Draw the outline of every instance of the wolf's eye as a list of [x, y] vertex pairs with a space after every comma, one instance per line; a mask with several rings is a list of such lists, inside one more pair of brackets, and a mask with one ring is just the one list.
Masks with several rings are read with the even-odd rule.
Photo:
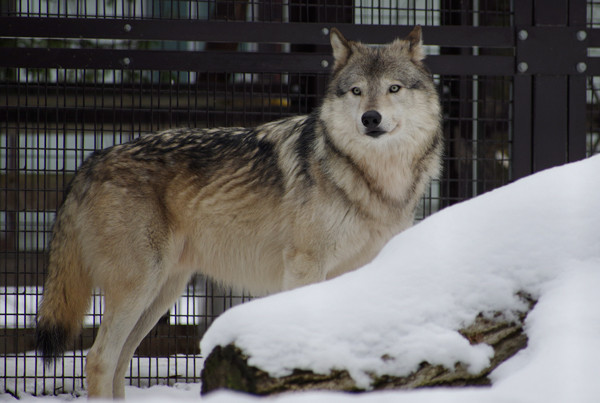
[[356, 95], [358, 95], [356, 96], [361, 95], [361, 92], [360, 88], [356, 87], [353, 87], [351, 90], [352, 94]]
[[391, 85], [389, 88], [389, 92], [392, 93], [396, 93], [402, 88], [398, 85]]

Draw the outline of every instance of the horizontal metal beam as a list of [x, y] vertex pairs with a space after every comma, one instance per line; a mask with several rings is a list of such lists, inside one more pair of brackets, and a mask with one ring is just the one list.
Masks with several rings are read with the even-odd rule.
[[291, 72], [309, 73], [320, 72], [328, 72], [327, 65], [321, 63], [330, 56], [311, 53], [273, 53], [251, 52], [213, 52], [130, 50], [96, 49], [32, 48], [8, 48], [0, 50], [0, 59], [5, 67], [92, 69], [158, 70], [209, 72], [245, 72], [249, 73], [270, 72], [276, 73]]
[[[206, 329], [204, 325], [174, 325], [160, 321], [142, 341], [136, 350], [135, 357], [171, 357], [178, 354], [200, 355], [198, 340]], [[0, 343], [0, 355], [10, 355], [19, 354], [36, 349], [35, 328], [2, 328], [2, 338], [11, 342]], [[93, 343], [97, 330], [90, 327], [84, 327], [81, 332], [81, 336], [77, 338], [73, 345], [69, 347], [75, 350], [90, 348]], [[148, 377], [132, 377], [132, 380], [145, 379]], [[191, 374], [188, 378], [194, 378]], [[81, 353], [75, 352], [76, 356]]]
[[492, 56], [480, 55], [476, 56], [464, 55], [441, 55], [437, 56], [429, 56], [425, 61], [428, 66], [434, 74], [453, 75], [479, 75], [502, 76], [509, 76], [514, 74], [514, 58], [510, 56]]
[[[386, 43], [398, 37], [405, 37], [413, 26], [342, 24], [308, 23], [278, 23], [233, 21], [169, 20], [106, 19], [86, 18], [48, 18], [0, 17], [0, 36], [9, 37], [140, 40], [177, 41], [238, 42], [309, 44], [325, 45], [329, 43], [328, 34], [331, 27], [337, 27], [348, 39], [359, 40], [368, 43]], [[422, 31], [426, 44], [450, 47], [512, 47], [514, 43], [514, 31], [511, 27], [425, 26]]]
[[[328, 73], [333, 61], [331, 55], [319, 53], [273, 53], [251, 52], [221, 52], [163, 51], [136, 50], [37, 48], [0, 48], [0, 58], [4, 67], [25, 68], [109, 69], [144, 70], [158, 70], [241, 73]], [[514, 59], [509, 56], [475, 56], [442, 55], [427, 57], [426, 62], [434, 74], [458, 74], [510, 75], [514, 73]]]
[[[510, 27], [438, 26], [424, 26], [422, 28], [424, 43], [427, 45], [436, 45], [444, 47], [472, 47], [474, 46], [488, 48], [512, 48], [514, 45], [514, 30]], [[357, 40], [367, 43], [383, 43], [388, 42], [398, 37], [404, 37], [412, 30], [412, 26], [405, 27], [385, 25], [355, 25], [351, 24], [343, 25], [337, 24], [336, 26], [348, 39]]]

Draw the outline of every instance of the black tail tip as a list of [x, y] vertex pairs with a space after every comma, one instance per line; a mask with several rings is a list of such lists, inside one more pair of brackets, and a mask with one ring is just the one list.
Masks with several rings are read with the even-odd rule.
[[36, 329], [36, 348], [40, 353], [46, 365], [50, 365], [54, 360], [63, 354], [66, 348], [68, 334], [67, 330], [63, 327], [55, 325], [48, 325], [43, 323], [39, 323]]

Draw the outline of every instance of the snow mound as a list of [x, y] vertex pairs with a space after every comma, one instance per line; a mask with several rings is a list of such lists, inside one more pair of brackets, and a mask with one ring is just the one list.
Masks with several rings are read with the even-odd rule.
[[327, 374], [332, 369], [346, 369], [360, 386], [369, 388], [370, 374], [404, 376], [417, 369], [422, 361], [453, 368], [456, 362], [462, 362], [474, 373], [486, 367], [493, 352], [488, 345], [472, 345], [456, 331], [472, 322], [479, 312], [523, 310], [525, 304], [515, 295], [522, 290], [540, 300], [525, 322], [530, 345], [491, 374], [494, 384], [505, 391], [520, 389], [540, 398], [540, 393], [555, 397], [555, 389], [565, 387], [565, 381], [575, 389], [585, 382], [588, 389], [598, 382], [585, 373], [593, 374], [600, 359], [600, 258], [600, 155], [586, 160], [545, 171], [442, 211], [393, 238], [371, 263], [358, 270], [329, 281], [256, 300], [229, 310], [216, 320], [201, 341], [201, 350], [206, 356], [215, 347], [233, 343], [249, 355], [249, 364], [260, 368], [277, 377], [287, 375], [296, 368]]

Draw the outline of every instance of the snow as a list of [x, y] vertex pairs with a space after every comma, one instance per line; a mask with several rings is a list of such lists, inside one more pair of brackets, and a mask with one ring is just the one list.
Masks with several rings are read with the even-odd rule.
[[[599, 371], [600, 357], [600, 182], [600, 156], [548, 170], [440, 212], [394, 238], [369, 265], [333, 280], [253, 301], [229, 310], [215, 321], [201, 342], [202, 353], [207, 354], [216, 346], [234, 343], [250, 356], [249, 362], [277, 376], [288, 375], [293, 368], [300, 368], [325, 373], [332, 369], [346, 369], [361, 387], [369, 387], [369, 373], [401, 376], [410, 373], [423, 361], [452, 367], [459, 360], [475, 373], [486, 366], [492, 353], [490, 346], [470, 344], [455, 331], [472, 322], [478, 313], [500, 311], [513, 312], [526, 309], [516, 293], [525, 291], [539, 300], [525, 321], [525, 330], [529, 338], [528, 346], [491, 373], [492, 387], [376, 392], [358, 395], [324, 392], [289, 394], [268, 399], [276, 402], [313, 401], [343, 402], [366, 400], [373, 402], [594, 402], [600, 395]], [[127, 388], [128, 401], [198, 400], [199, 385], [178, 385], [172, 388], [154, 387], [147, 389]], [[254, 402], [261, 399], [229, 392], [217, 392], [201, 399], [207, 402]], [[0, 401], [13, 399], [7, 395], [0, 395]]]

